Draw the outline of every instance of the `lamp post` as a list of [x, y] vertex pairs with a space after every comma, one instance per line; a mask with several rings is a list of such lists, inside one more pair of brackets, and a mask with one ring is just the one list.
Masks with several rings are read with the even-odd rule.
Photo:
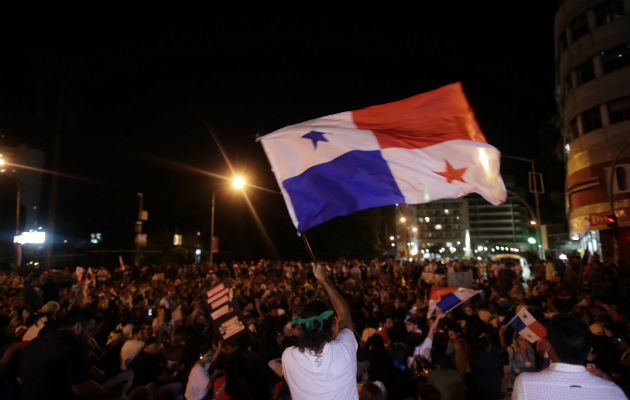
[[[16, 183], [17, 188], [16, 201], [16, 219], [15, 238], [19, 237], [20, 231], [19, 233], [20, 210], [20, 181], [17, 177], [8, 179], [13, 179]], [[19, 243], [15, 242], [16, 250], [16, 268], [20, 266], [21, 262], [21, 252]], [[6, 163], [1, 154], [0, 155], [0, 167], [3, 167]]]
[[[213, 191], [212, 197], [211, 218], [211, 238], [210, 259], [209, 257], [210, 266], [212, 269], [215, 240], [214, 242], [214, 225], [215, 203], [215, 198], [216, 194], [220, 189]], [[243, 177], [238, 176], [232, 179], [232, 184], [233, 188], [238, 189], [243, 189], [245, 185], [245, 181]]]
[[[538, 248], [539, 258], [543, 259], [544, 257], [541, 240], [541, 235], [540, 226], [541, 222], [540, 215], [540, 211], [538, 185], [537, 175], [535, 167], [535, 160], [526, 158], [508, 155], [501, 154], [501, 157], [513, 159], [530, 163], [532, 168], [530, 177], [529, 182], [530, 188], [530, 192], [533, 192], [535, 197], [536, 217], [535, 221], [536, 229], [538, 237]], [[515, 196], [524, 202], [531, 211], [531, 209], [524, 200], [520, 199], [520, 196]], [[541, 187], [542, 193], [544, 193], [544, 187], [545, 186]], [[541, 181], [542, 184], [542, 178]]]

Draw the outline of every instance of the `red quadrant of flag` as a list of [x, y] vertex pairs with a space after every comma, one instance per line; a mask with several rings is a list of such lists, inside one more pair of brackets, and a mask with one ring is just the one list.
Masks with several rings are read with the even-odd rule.
[[466, 99], [460, 82], [444, 86], [444, 87], [403, 100], [353, 111], [352, 116], [354, 122], [359, 129], [373, 131], [382, 149], [392, 148], [419, 149], [452, 140], [467, 140], [488, 143], [475, 118], [473, 110]]
[[546, 329], [537, 321], [534, 322], [527, 326], [531, 331], [539, 337], [544, 339], [547, 335]]

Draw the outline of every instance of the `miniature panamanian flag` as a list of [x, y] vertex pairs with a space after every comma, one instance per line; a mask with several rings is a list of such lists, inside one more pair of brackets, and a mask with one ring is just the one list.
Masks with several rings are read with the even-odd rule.
[[475, 118], [473, 110], [466, 100], [461, 84], [457, 82], [429, 92], [391, 103], [331, 115], [286, 127], [260, 138], [296, 228], [300, 232], [339, 216], [344, 216], [363, 209], [396, 204], [417, 204], [445, 198], [458, 198], [474, 191], [496, 206], [506, 200], [506, 191], [499, 172], [500, 152], [488, 143]]
[[514, 330], [527, 339], [530, 343], [534, 343], [543, 338], [547, 335], [546, 329], [533, 317], [525, 307], [521, 307], [517, 314], [512, 319], [509, 323], [514, 329]]
[[464, 288], [450, 287], [443, 287], [433, 286], [431, 289], [429, 299], [429, 308], [427, 318], [431, 316], [435, 310], [435, 308], [440, 308], [445, 313], [449, 312], [457, 307], [469, 299], [481, 292], [480, 290], [473, 290]]

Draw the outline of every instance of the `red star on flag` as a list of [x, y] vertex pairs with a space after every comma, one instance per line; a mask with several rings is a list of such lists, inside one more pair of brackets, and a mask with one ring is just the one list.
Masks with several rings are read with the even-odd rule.
[[446, 178], [447, 179], [447, 183], [451, 183], [453, 180], [457, 180], [461, 182], [466, 183], [463, 179], [463, 175], [467, 169], [466, 167], [459, 169], [453, 168], [449, 162], [445, 160], [446, 166], [446, 171], [440, 172], [432, 171], [435, 173]]

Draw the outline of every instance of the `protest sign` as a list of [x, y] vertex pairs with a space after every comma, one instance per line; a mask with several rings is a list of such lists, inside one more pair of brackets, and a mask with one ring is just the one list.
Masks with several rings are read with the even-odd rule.
[[244, 320], [240, 306], [233, 295], [233, 291], [230, 279], [226, 279], [203, 293], [203, 298], [207, 306], [210, 317], [212, 318], [215, 334], [220, 334], [225, 343], [233, 343], [241, 336], [249, 333]]
[[467, 272], [452, 272], [447, 274], [448, 287], [457, 287], [464, 288], [473, 289], [473, 279], [472, 270]]

